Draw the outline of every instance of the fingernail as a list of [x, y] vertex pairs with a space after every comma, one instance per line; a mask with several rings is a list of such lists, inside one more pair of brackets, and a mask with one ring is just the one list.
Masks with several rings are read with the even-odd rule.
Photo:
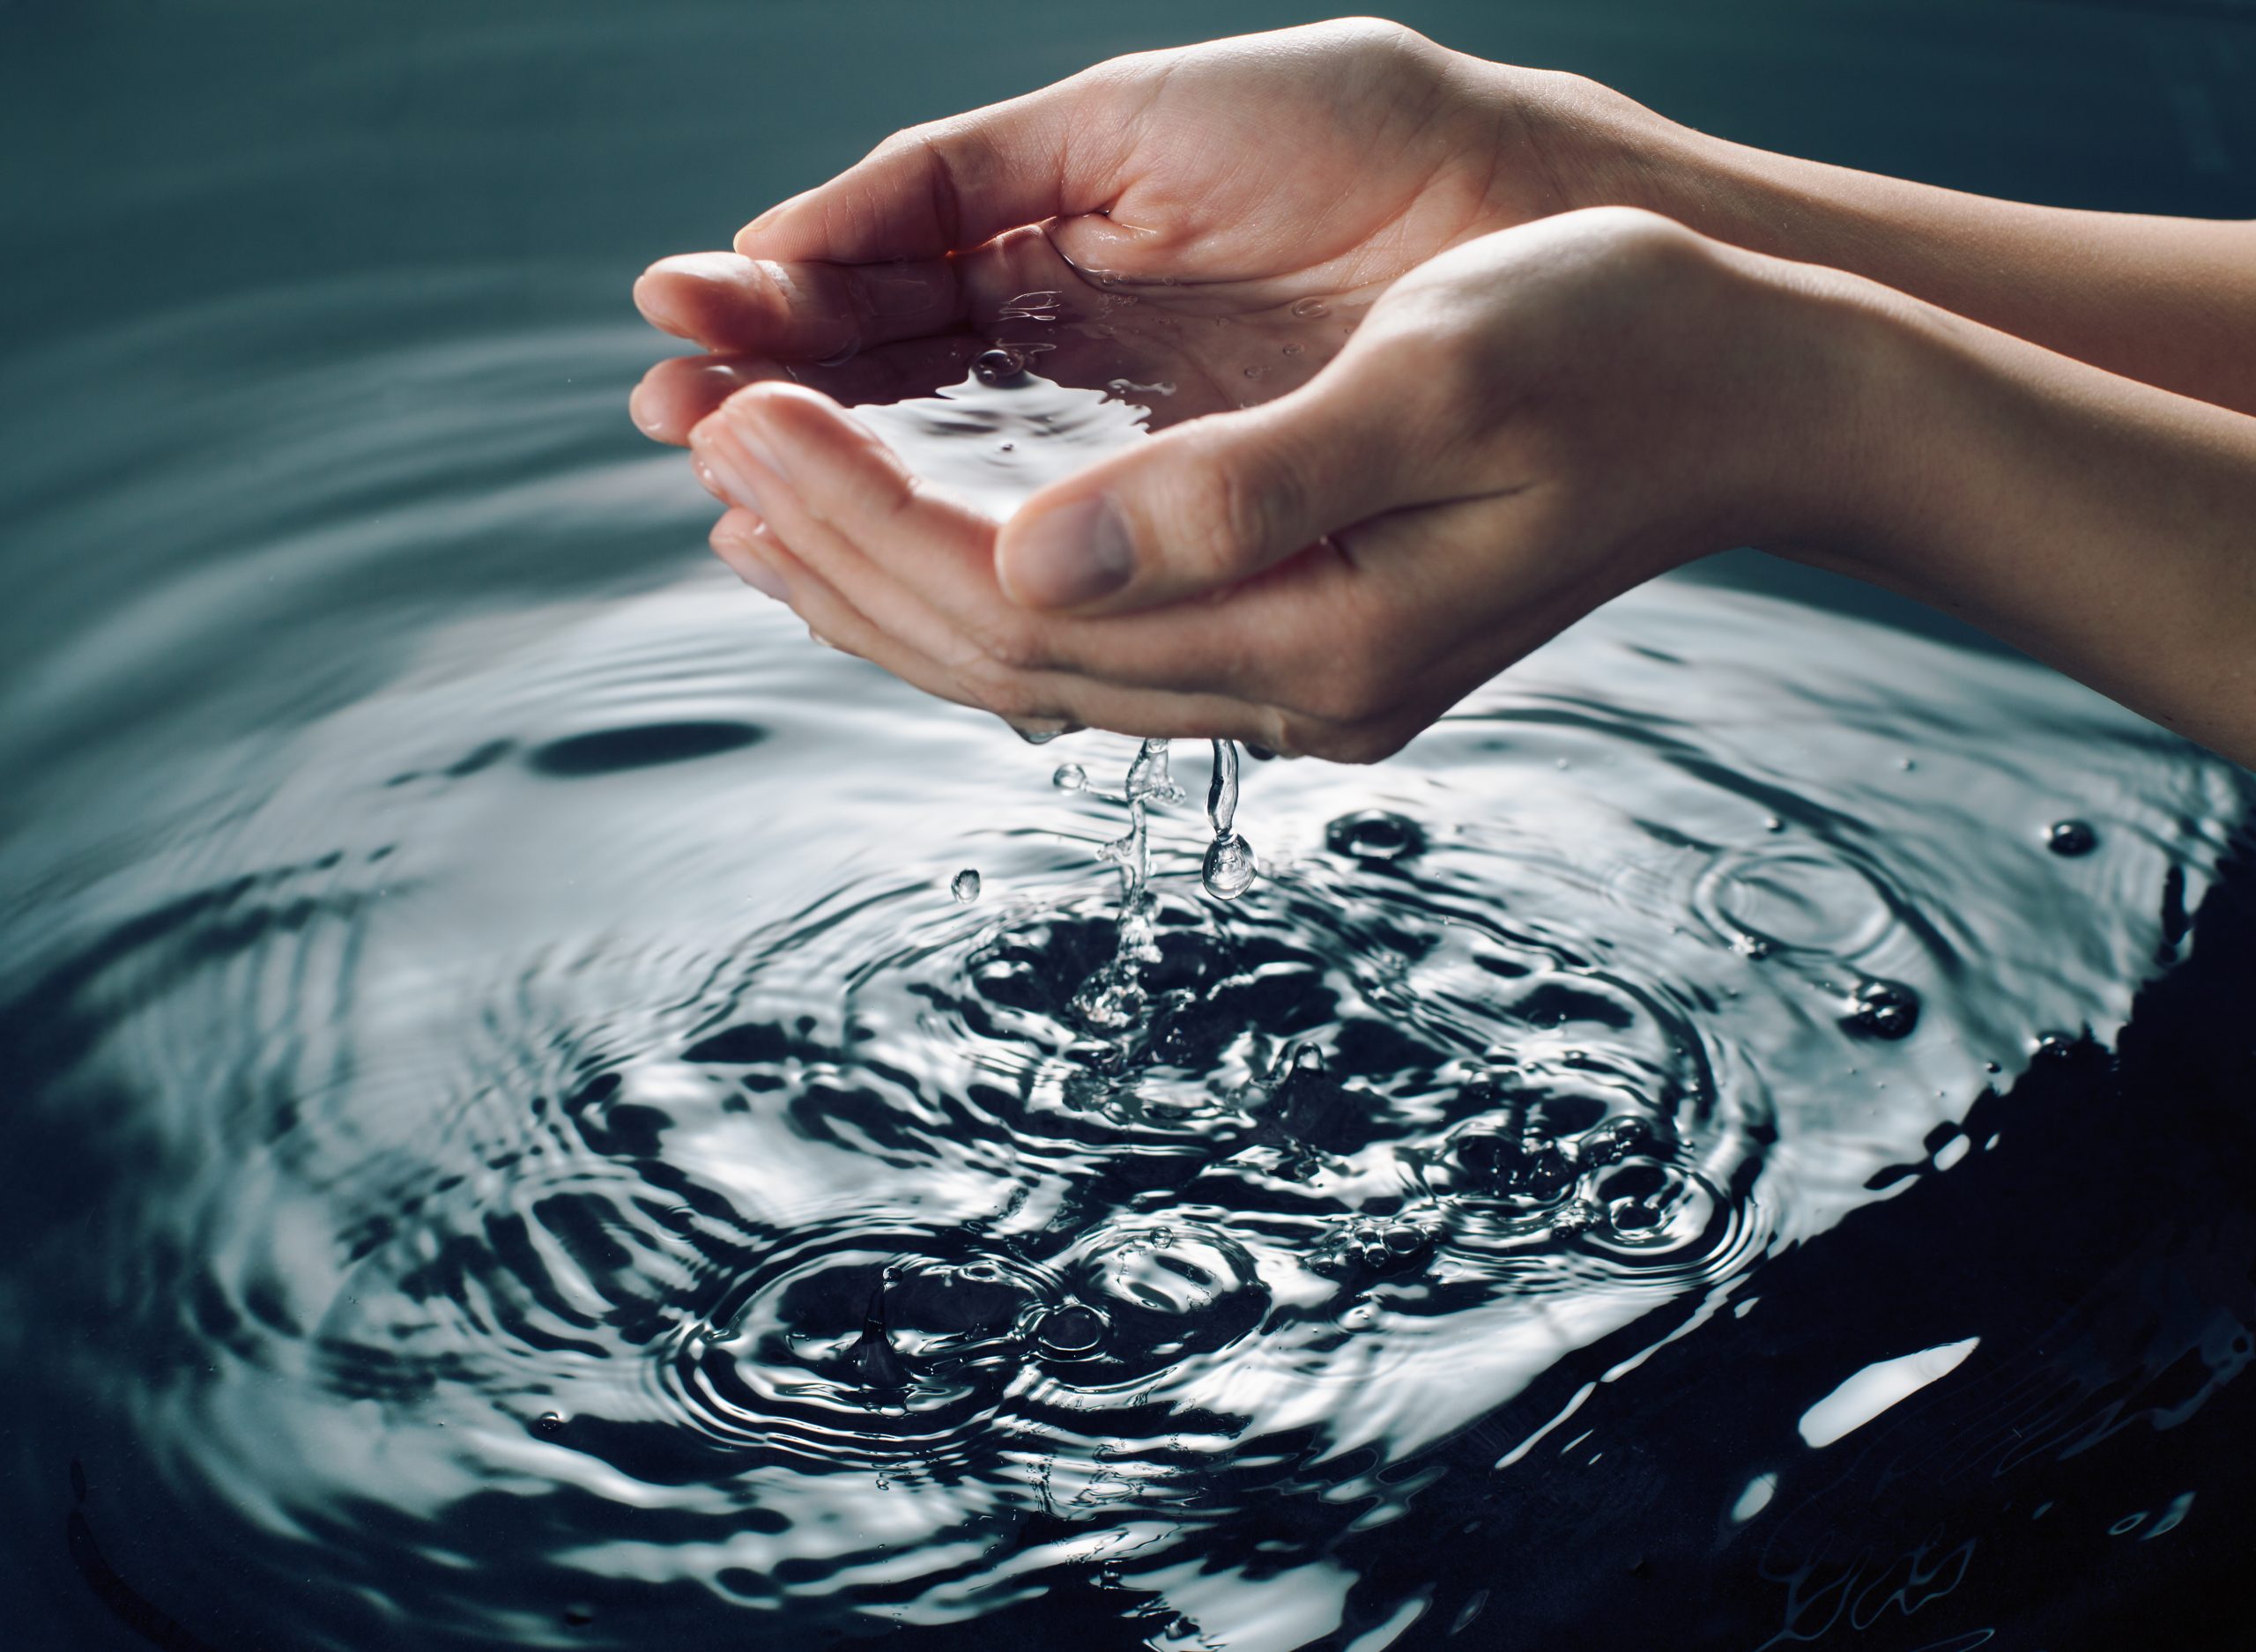
[[1125, 586], [1134, 572], [1135, 552], [1124, 522], [1109, 495], [1076, 500], [1039, 515], [1011, 541], [1009, 556], [1001, 574], [1007, 595], [1022, 605], [1043, 609], [1067, 609], [1093, 602]]
[[700, 479], [716, 485], [723, 497], [757, 514], [763, 514], [749, 465], [726, 430], [709, 432], [701, 426], [697, 439], [697, 455], [708, 469]]
[[629, 413], [636, 426], [646, 435], [657, 438], [663, 427], [660, 414], [660, 397], [645, 384], [640, 384], [630, 396]]
[[684, 254], [664, 258], [652, 265], [635, 281], [633, 296], [636, 305], [654, 326], [679, 337], [693, 337], [696, 316], [679, 283], [686, 280], [710, 283], [729, 280], [745, 262], [735, 255]]

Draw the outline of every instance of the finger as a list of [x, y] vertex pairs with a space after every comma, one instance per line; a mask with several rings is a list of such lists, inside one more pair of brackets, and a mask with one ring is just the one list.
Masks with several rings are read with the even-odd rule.
[[709, 544], [718, 559], [750, 587], [777, 602], [787, 600], [783, 583], [758, 553], [761, 539], [771, 537], [768, 525], [753, 513], [740, 507], [731, 507], [717, 521], [709, 534]]
[[1029, 94], [896, 133], [843, 174], [770, 209], [737, 233], [736, 250], [753, 258], [860, 263], [893, 259], [931, 259], [976, 247], [1010, 228], [1101, 211], [1118, 193], [1130, 152], [1131, 122], [1143, 74], [1131, 59], [1127, 65], [1103, 65]]
[[738, 507], [724, 515], [709, 537], [716, 553], [749, 584], [791, 607], [819, 641], [864, 659], [929, 694], [974, 708], [985, 709], [944, 667], [877, 626], [812, 570], [790, 549], [768, 522]]
[[1293, 751], [1297, 735], [1274, 711], [1222, 697], [1132, 690], [1061, 676], [1028, 677], [1021, 689], [999, 702], [990, 685], [974, 685], [866, 614], [760, 519], [740, 509], [731, 511], [714, 530], [715, 548], [732, 567], [747, 560], [758, 568], [746, 581], [767, 590], [771, 582], [820, 640], [879, 666], [903, 681], [938, 698], [994, 713], [1024, 731], [1091, 728], [1148, 738], [1231, 738]]
[[1411, 374], [1372, 371], [1352, 347], [1305, 385], [1272, 402], [1181, 424], [1036, 493], [1000, 531], [997, 575], [1013, 602], [1036, 611], [1110, 614], [1148, 609], [1228, 588], [1295, 557], [1334, 531], [1403, 506], [1427, 502], [1447, 493], [1433, 456], [1445, 446], [1431, 429], [1434, 396]]
[[833, 263], [757, 260], [731, 252], [701, 252], [669, 256], [650, 266], [634, 285], [634, 300], [648, 320], [664, 330], [720, 351], [755, 351], [786, 359], [820, 360], [892, 340], [925, 336], [953, 325], [962, 315], [963, 291], [946, 260], [902, 261], [850, 269]]
[[646, 374], [630, 398], [629, 410], [638, 427], [656, 441], [685, 445], [691, 429], [736, 392], [753, 383], [773, 382], [805, 383], [844, 404], [890, 403], [928, 396], [963, 380], [983, 342], [968, 336], [948, 336], [887, 344], [839, 364], [790, 363], [758, 355], [683, 356], [661, 360]]
[[[1030, 613], [1005, 598], [993, 574], [994, 523], [921, 484], [869, 430], [819, 396], [774, 384], [732, 397], [710, 434], [725, 430], [757, 455], [740, 503], [757, 499], [763, 512], [805, 511], [784, 527], [788, 538], [862, 608], [891, 629], [913, 629], [930, 639], [922, 645], [966, 670], [993, 664], [1031, 674], [1056, 670], [1117, 685], [1294, 705], [1289, 687], [1321, 673], [1344, 628], [1372, 619], [1381, 585], [1330, 547], [1233, 589], [1225, 600], [1096, 619]], [[901, 587], [899, 607], [879, 587]]]

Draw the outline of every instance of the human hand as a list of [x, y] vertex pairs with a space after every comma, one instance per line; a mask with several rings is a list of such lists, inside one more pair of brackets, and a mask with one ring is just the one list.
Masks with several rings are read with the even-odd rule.
[[828, 397], [799, 386], [760, 383], [739, 391], [691, 435], [703, 475], [736, 506], [714, 530], [715, 549], [751, 582], [789, 602], [819, 635], [936, 694], [991, 709], [1022, 727], [1096, 726], [1141, 736], [1225, 737], [1349, 761], [1384, 758], [1480, 682], [1612, 596], [1681, 561], [1739, 542], [1836, 539], [1853, 531], [1859, 506], [1839, 453], [1867, 284], [1728, 248], [1646, 212], [1603, 208], [1495, 233], [1430, 259], [1389, 286], [1334, 360], [1287, 396], [1177, 426], [1039, 493], [1004, 526], [920, 486], [879, 441]]
[[1400, 26], [1366, 19], [1319, 25], [1117, 59], [1029, 95], [897, 135], [840, 177], [776, 207], [738, 233], [735, 250], [662, 260], [638, 282], [636, 299], [654, 323], [715, 353], [661, 362], [635, 393], [634, 417], [654, 438], [678, 442], [728, 394], [751, 382], [788, 378], [850, 403], [902, 399], [961, 380], [973, 354], [998, 341], [1043, 352], [1037, 370], [1065, 383], [1169, 382], [1175, 393], [1149, 402], [1156, 425], [1267, 399], [1306, 382], [1387, 285], [1440, 250], [1572, 204], [1611, 134], [1650, 115], [1576, 77], [1503, 67], [1449, 51]]

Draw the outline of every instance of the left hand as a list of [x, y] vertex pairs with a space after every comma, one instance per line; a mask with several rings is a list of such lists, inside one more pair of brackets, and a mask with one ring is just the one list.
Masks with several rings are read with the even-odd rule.
[[761, 382], [738, 392], [691, 433], [702, 477], [735, 506], [713, 530], [714, 549], [748, 582], [789, 603], [820, 637], [939, 696], [991, 709], [1022, 728], [1097, 727], [1142, 736], [1230, 737], [1283, 752], [1363, 762], [1387, 756], [1477, 685], [1613, 596], [1681, 562], [1737, 543], [1853, 537], [1859, 508], [1840, 448], [1874, 315], [1895, 297], [1859, 279], [1727, 248], [1651, 213], [1599, 208], [1490, 233], [1428, 261], [1388, 287], [1333, 361], [1276, 401], [1190, 420], [1041, 492], [1003, 526], [921, 487], [894, 455], [830, 398], [800, 385]]

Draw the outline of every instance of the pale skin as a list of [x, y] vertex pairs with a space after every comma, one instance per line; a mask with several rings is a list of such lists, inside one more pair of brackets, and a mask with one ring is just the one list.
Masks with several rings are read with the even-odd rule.
[[[1028, 96], [895, 136], [855, 167], [746, 225], [733, 251], [662, 260], [636, 286], [646, 315], [713, 353], [661, 362], [634, 397], [645, 432], [692, 448], [701, 478], [727, 506], [711, 543], [746, 582], [792, 607], [817, 634], [924, 689], [1035, 729], [1090, 725], [1143, 736], [1232, 737], [1281, 752], [1365, 762], [1390, 754], [1479, 684], [1622, 590], [1696, 558], [1742, 543], [1884, 585], [1955, 613], [2241, 764], [2256, 764], [2256, 224], [2077, 212], [1997, 202], [1745, 149], [1692, 133], [1587, 80], [1473, 60], [1391, 25], [1359, 19], [1118, 59]], [[1068, 311], [1125, 318], [1105, 346], [1179, 383], [1153, 439], [1047, 487], [1001, 525], [922, 485], [842, 405], [928, 392], [1013, 324], [1006, 300], [1036, 287], [1061, 291]], [[1250, 383], [1236, 364], [1250, 340], [1280, 368]]]

